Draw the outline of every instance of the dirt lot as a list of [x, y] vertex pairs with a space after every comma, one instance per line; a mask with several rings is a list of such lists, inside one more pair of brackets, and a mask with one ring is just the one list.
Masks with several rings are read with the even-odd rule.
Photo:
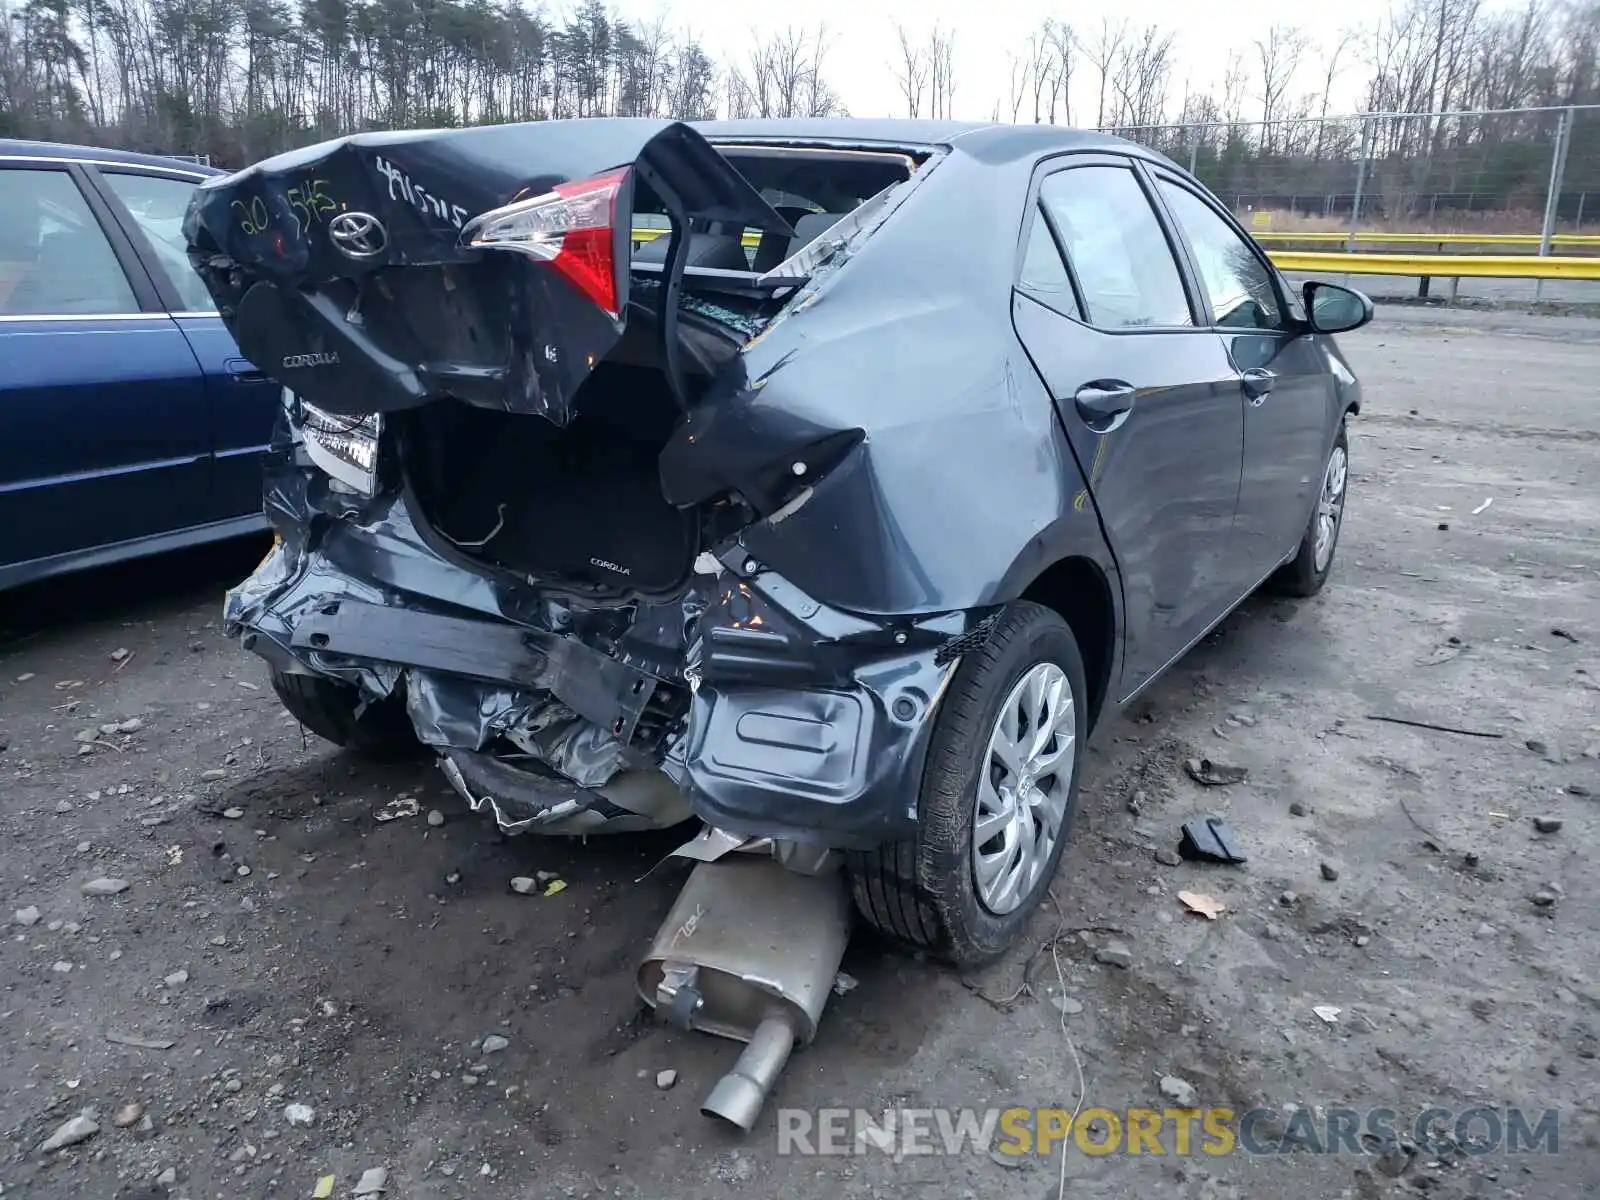
[[[1600, 1179], [1600, 939], [1600, 384], [1600, 321], [1393, 309], [1348, 343], [1370, 399], [1352, 431], [1353, 498], [1334, 582], [1317, 602], [1253, 599], [1137, 706], [1095, 739], [1074, 846], [1028, 944], [980, 979], [965, 979], [858, 937], [845, 964], [860, 986], [832, 1003], [817, 1044], [798, 1052], [755, 1134], [735, 1138], [696, 1111], [735, 1046], [658, 1027], [634, 1001], [631, 970], [676, 890], [670, 870], [635, 883], [677, 837], [566, 844], [503, 839], [455, 801], [431, 766], [371, 768], [310, 741], [278, 709], [258, 662], [218, 636], [219, 591], [253, 564], [256, 546], [139, 567], [3, 599], [0, 667], [0, 1179], [5, 1197], [307, 1197], [325, 1174], [346, 1197], [367, 1167], [387, 1168], [390, 1197], [878, 1196], [1077, 1197], [1592, 1196]], [[1202, 1106], [1394, 1107], [1560, 1109], [1558, 1154], [1173, 1156], [1063, 1154], [1000, 1162], [981, 1149], [955, 1157], [779, 1157], [773, 1107], [1172, 1107], [1158, 1087], [1169, 1073], [1191, 1083]], [[1160, 863], [1182, 820], [1211, 811], [1228, 817], [1251, 854], [1243, 868]], [[1248, 767], [1244, 783], [1203, 793], [1180, 769], [1189, 754]], [[87, 1107], [100, 1132], [57, 1154], [37, 1147]], [[513, 895], [509, 878], [555, 870], [569, 886], [552, 897]], [[1215, 923], [1184, 914], [1177, 891], [1205, 891], [1228, 906]], [[378, 824], [374, 811], [402, 793], [421, 798], [423, 815]], [[1434, 722], [1492, 737], [1374, 722], [1373, 714]], [[1131, 952], [1126, 968], [1096, 961], [1113, 940]], [[85, 882], [125, 880], [120, 895], [84, 895]], [[285, 1120], [290, 1102], [315, 1110], [308, 1128]], [[490, 1033], [510, 1043], [486, 1056], [473, 1047]]]

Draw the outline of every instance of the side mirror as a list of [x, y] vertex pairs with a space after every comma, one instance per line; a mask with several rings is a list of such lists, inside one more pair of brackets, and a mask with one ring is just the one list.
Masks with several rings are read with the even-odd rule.
[[1326, 334], [1344, 333], [1359, 328], [1374, 319], [1375, 311], [1372, 301], [1363, 293], [1340, 285], [1319, 281], [1310, 281], [1303, 286], [1303, 298], [1309, 324], [1314, 331]]

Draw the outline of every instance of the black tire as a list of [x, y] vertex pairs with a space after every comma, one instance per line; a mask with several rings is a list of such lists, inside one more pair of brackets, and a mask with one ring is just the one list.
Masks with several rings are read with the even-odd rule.
[[[1317, 501], [1310, 516], [1305, 534], [1295, 556], [1273, 579], [1277, 589], [1288, 596], [1307, 598], [1317, 595], [1323, 588], [1332, 572], [1348, 498], [1348, 443], [1345, 423], [1341, 420], [1334, 444], [1324, 465], [1324, 471], [1318, 486]], [[1316, 535], [1329, 465], [1336, 453], [1344, 455], [1346, 480], [1340, 492], [1338, 514], [1333, 531], [1333, 543], [1325, 563], [1319, 571], [1316, 562]]]
[[372, 759], [391, 760], [415, 756], [421, 748], [406, 712], [403, 697], [398, 694], [362, 708], [360, 693], [352, 686], [318, 676], [272, 670], [271, 685], [287, 711], [307, 729], [338, 746]]
[[[1087, 696], [1082, 659], [1071, 630], [1058, 614], [1035, 603], [1019, 602], [1008, 606], [985, 645], [962, 661], [937, 714], [918, 798], [919, 829], [916, 838], [848, 856], [853, 897], [862, 916], [884, 934], [931, 952], [963, 969], [996, 960], [1021, 937], [1057, 871], [1075, 813], [1087, 720]], [[1027, 672], [1045, 661], [1058, 665], [1069, 680], [1075, 713], [1075, 750], [1060, 831], [1046, 865], [1016, 908], [1000, 916], [992, 912], [978, 899], [972, 853], [979, 776], [1002, 705]]]

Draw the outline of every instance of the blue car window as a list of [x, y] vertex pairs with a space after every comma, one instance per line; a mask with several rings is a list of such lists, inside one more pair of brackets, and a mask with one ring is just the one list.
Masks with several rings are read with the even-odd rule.
[[184, 309], [191, 311], [212, 311], [215, 303], [189, 262], [182, 222], [196, 184], [187, 180], [114, 171], [102, 168], [102, 177], [128, 210], [148, 241], [160, 267], [178, 292]]
[[118, 315], [139, 312], [138, 302], [113, 250], [74, 180], [63, 170], [0, 169], [0, 316]]

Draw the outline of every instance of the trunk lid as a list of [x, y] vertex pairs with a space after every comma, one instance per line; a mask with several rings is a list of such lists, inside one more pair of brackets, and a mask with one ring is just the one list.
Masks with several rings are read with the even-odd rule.
[[[683, 123], [644, 119], [593, 119], [347, 137], [275, 157], [198, 188], [184, 225], [192, 257], [243, 353], [279, 382], [326, 412], [355, 415], [412, 408], [443, 397], [568, 423], [576, 390], [640, 315], [630, 304], [631, 225], [635, 206], [646, 197], [669, 217], [677, 246], [686, 245], [690, 230], [717, 226], [793, 232], [736, 168], [694, 130]], [[684, 254], [675, 247], [663, 272], [656, 317], [670, 376], [677, 361], [676, 304]]]

